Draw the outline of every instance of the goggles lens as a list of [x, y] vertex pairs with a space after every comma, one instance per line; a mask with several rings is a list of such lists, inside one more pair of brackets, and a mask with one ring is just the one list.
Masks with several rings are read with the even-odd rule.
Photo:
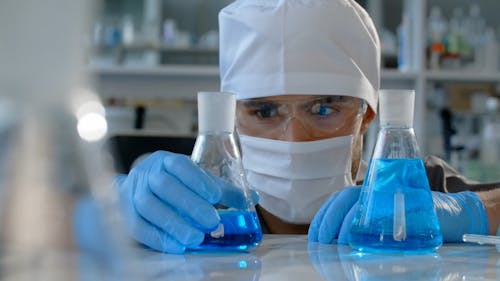
[[244, 134], [260, 137], [278, 138], [280, 134], [286, 130], [289, 122], [294, 118], [300, 121], [311, 137], [322, 138], [351, 134], [354, 128], [366, 110], [366, 103], [361, 99], [348, 96], [330, 96], [315, 96], [290, 100], [286, 100], [273, 98], [257, 98], [237, 101], [237, 122], [239, 131]]

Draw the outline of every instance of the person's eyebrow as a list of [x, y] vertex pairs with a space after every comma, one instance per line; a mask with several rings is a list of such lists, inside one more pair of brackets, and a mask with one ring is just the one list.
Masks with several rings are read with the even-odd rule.
[[305, 104], [308, 105], [312, 105], [316, 103], [323, 103], [342, 102], [346, 102], [346, 98], [343, 96], [321, 96], [316, 98], [315, 98]]
[[271, 106], [276, 104], [276, 102], [267, 100], [241, 100], [243, 101], [238, 101], [239, 104], [241, 104], [246, 107], [254, 107], [267, 106]]
[[334, 95], [330, 96], [324, 96], [319, 98], [321, 101], [326, 102], [346, 102], [347, 100], [348, 99], [344, 96]]

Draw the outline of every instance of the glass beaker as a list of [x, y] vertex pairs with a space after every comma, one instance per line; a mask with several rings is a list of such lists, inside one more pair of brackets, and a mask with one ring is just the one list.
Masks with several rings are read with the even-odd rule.
[[380, 129], [377, 140], [364, 181], [358, 204], [358, 208], [353, 220], [350, 231], [349, 243], [355, 250], [370, 252], [431, 252], [437, 249], [442, 243], [442, 237], [438, 221], [434, 209], [430, 188], [425, 169], [413, 128], [413, 115], [415, 94], [414, 90], [381, 90], [379, 103], [380, 111]]
[[197, 249], [239, 249], [244, 250], [257, 246], [262, 238], [261, 226], [251, 197], [241, 159], [241, 155], [238, 144], [238, 138], [234, 130], [236, 101], [234, 95], [230, 93], [210, 92], [198, 92], [198, 134], [191, 157], [194, 162], [207, 172], [220, 179], [223, 194], [230, 195], [236, 200], [225, 200], [214, 205], [218, 211], [221, 221], [217, 228], [205, 230], [205, 239]]
[[[125, 255], [117, 241], [128, 243], [121, 229], [115, 228], [119, 212], [115, 207], [116, 195], [112, 183], [112, 172], [104, 159], [106, 154], [101, 145], [106, 132], [104, 110], [88, 81], [84, 62], [88, 46], [85, 42], [92, 13], [93, 1], [81, 0], [70, 1], [60, 0], [37, 1], [33, 0], [23, 1], [7, 0], [0, 2], [0, 88], [0, 144], [0, 258], [11, 262], [0, 264], [0, 277], [18, 277], [20, 267], [24, 276], [34, 276], [38, 279], [59, 279], [72, 280], [79, 279], [79, 263], [84, 255], [90, 257], [104, 273], [98, 279], [116, 274], [112, 272]], [[9, 27], [15, 22], [15, 28]]]

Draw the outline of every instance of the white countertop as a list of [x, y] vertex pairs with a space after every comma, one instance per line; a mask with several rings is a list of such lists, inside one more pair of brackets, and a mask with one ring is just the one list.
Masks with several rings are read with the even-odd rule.
[[92, 259], [86, 259], [79, 255], [72, 255], [57, 253], [46, 253], [27, 263], [4, 258], [1, 264], [10, 266], [3, 270], [1, 280], [177, 280], [236, 280], [240, 281], [273, 280], [351, 280], [409, 280], [413, 281], [426, 280], [500, 280], [500, 254], [494, 246], [482, 246], [474, 244], [445, 244], [435, 254], [417, 255], [361, 254], [352, 250], [349, 246], [327, 245], [316, 243], [308, 243], [306, 235], [264, 235], [263, 244], [249, 252], [192, 252], [181, 255], [165, 254], [142, 248], [136, 248], [132, 259], [121, 272], [125, 274], [118, 277], [102, 274], [98, 269], [99, 261]]

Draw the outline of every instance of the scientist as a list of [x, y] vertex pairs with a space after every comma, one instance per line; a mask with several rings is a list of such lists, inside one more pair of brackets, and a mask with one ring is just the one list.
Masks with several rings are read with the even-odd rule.
[[[221, 10], [219, 16], [220, 38], [220, 67], [221, 91], [235, 93], [237, 97], [237, 129], [240, 135], [243, 161], [249, 183], [261, 195], [257, 209], [264, 233], [308, 233], [310, 241], [346, 243], [346, 229], [353, 214], [352, 210], [358, 198], [360, 188], [355, 186], [363, 180], [366, 164], [361, 159], [363, 136], [376, 115], [380, 75], [380, 44], [374, 25], [367, 13], [353, 0], [247, 0], [235, 2]], [[202, 172], [187, 156], [163, 151], [158, 151], [137, 165], [130, 173], [119, 178], [117, 184], [131, 234], [137, 241], [159, 251], [180, 253], [190, 246], [200, 244], [205, 236], [198, 227], [214, 228], [220, 220], [212, 204], [225, 199], [224, 192], [217, 183], [217, 179]], [[445, 241], [459, 241], [462, 233], [493, 233], [499, 222], [499, 184], [471, 184], [457, 174], [445, 163], [436, 158], [428, 158], [426, 162], [431, 187], [438, 192], [433, 192], [433, 198]]]

